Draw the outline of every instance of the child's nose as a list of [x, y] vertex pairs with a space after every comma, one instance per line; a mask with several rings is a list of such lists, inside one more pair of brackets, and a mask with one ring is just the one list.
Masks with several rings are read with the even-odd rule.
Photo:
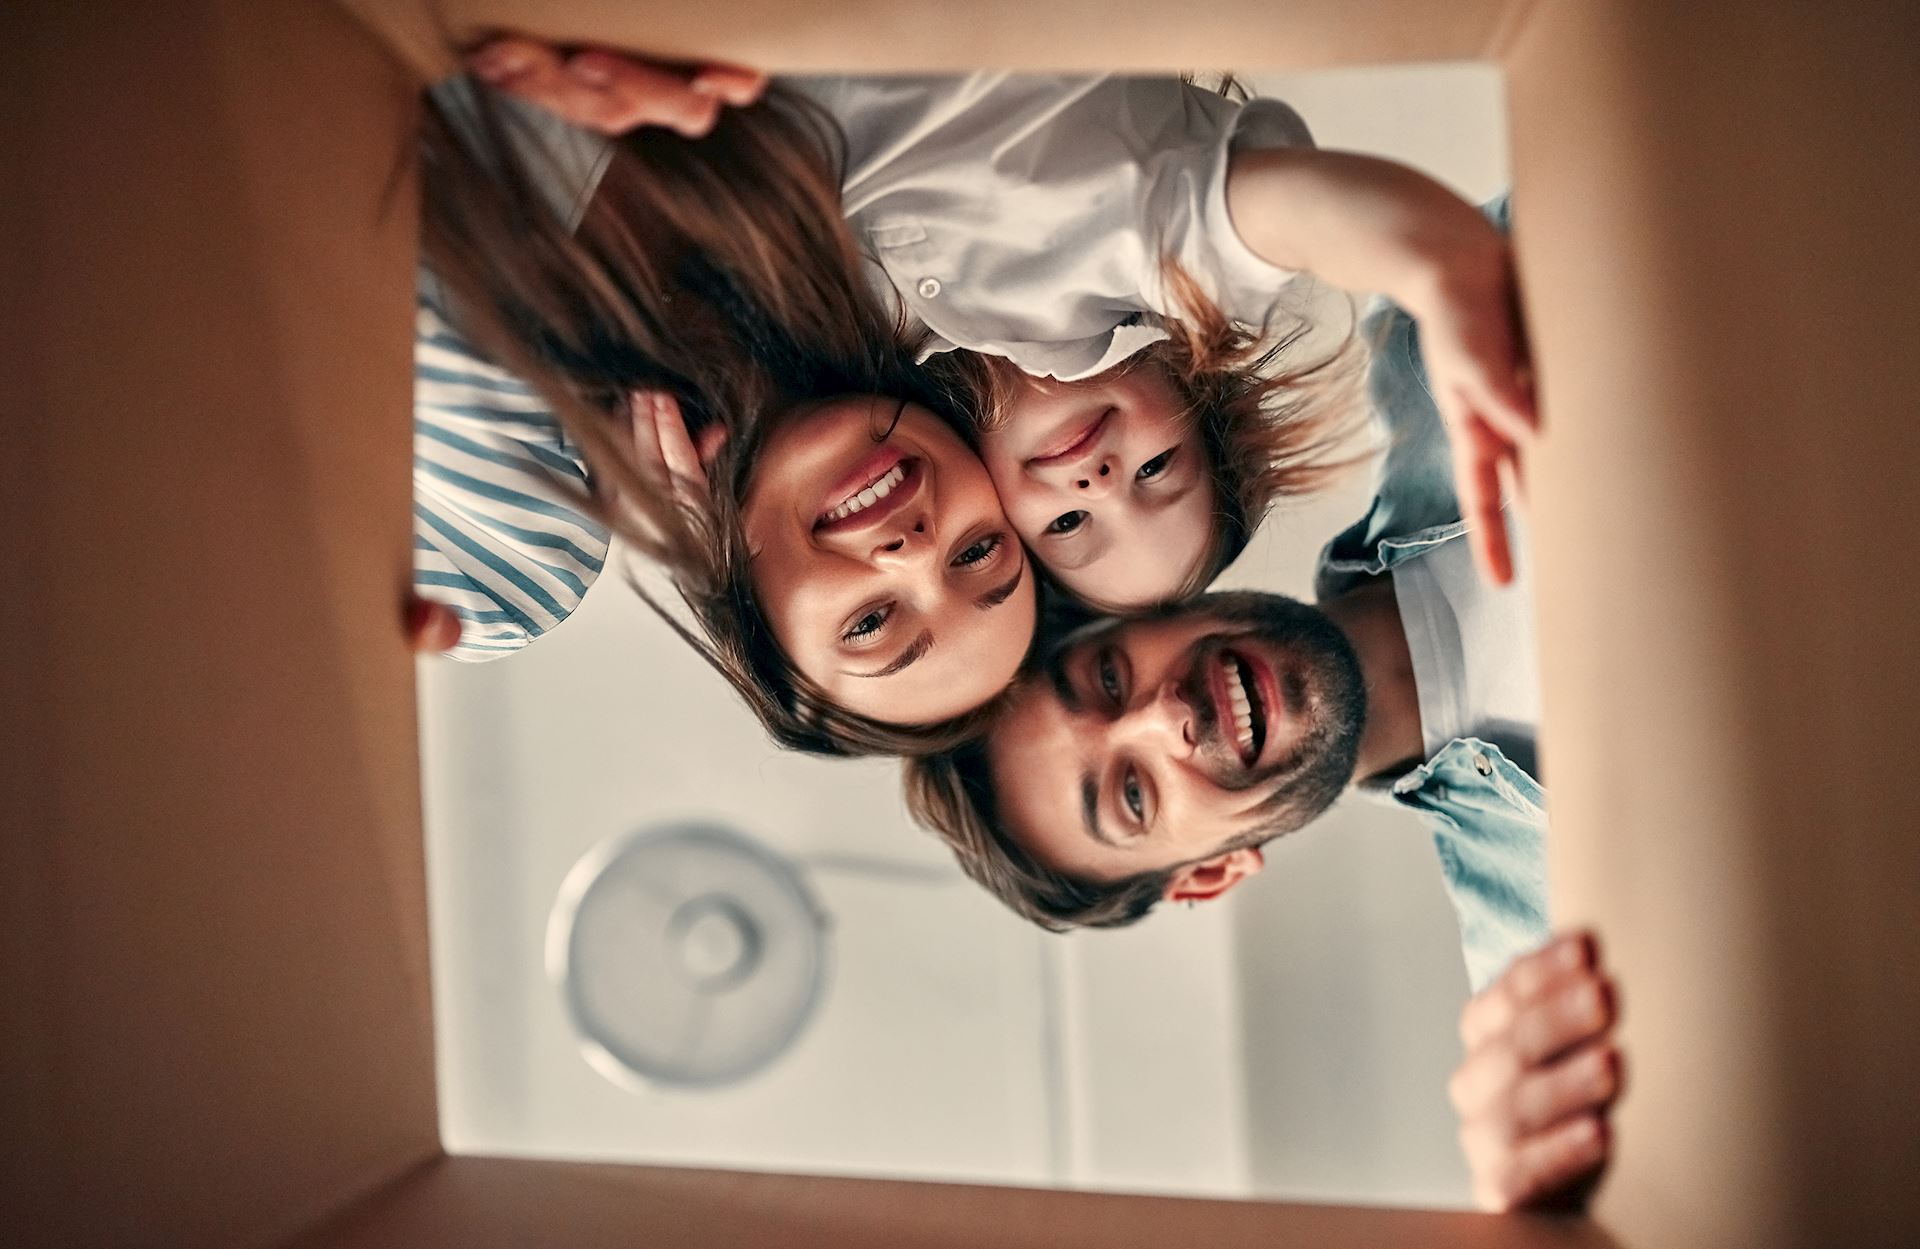
[[1099, 498], [1108, 493], [1118, 481], [1117, 464], [1111, 457], [1103, 457], [1097, 464], [1085, 466], [1076, 471], [1073, 480], [1075, 491], [1089, 498]]

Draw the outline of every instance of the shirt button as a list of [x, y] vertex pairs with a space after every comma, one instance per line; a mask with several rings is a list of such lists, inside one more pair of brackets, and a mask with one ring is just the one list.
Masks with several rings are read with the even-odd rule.
[[921, 279], [917, 285], [918, 294], [923, 298], [928, 299], [936, 298], [942, 290], [942, 285], [938, 279], [929, 276]]
[[1473, 763], [1478, 773], [1484, 777], [1491, 776], [1493, 769], [1491, 763], [1483, 753], [1474, 753], [1473, 758]]

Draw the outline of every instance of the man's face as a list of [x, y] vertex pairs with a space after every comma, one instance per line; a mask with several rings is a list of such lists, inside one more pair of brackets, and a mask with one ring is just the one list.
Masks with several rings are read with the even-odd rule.
[[1209, 595], [1161, 618], [1091, 626], [1068, 638], [1012, 696], [989, 736], [988, 761], [1000, 816], [1011, 835], [1042, 864], [1077, 879], [1107, 881], [1204, 862], [1259, 829], [1276, 836], [1319, 814], [1350, 780], [1366, 709], [1360, 670], [1345, 636], [1321, 613], [1294, 600], [1263, 594]]

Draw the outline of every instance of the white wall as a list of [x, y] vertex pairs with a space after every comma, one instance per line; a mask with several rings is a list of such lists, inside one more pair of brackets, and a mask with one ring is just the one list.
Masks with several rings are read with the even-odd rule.
[[[624, 587], [609, 578], [565, 626], [518, 657], [478, 667], [422, 663], [423, 743], [443, 1135], [454, 1150], [1232, 1194], [1246, 1193], [1453, 1204], [1465, 1193], [1442, 1087], [1455, 1056], [1453, 1017], [1465, 990], [1456, 937], [1425, 833], [1398, 813], [1345, 801], [1323, 822], [1271, 848], [1268, 870], [1224, 905], [1160, 914], [1133, 930], [1055, 938], [1025, 928], [959, 877], [936, 842], [907, 825], [892, 765], [815, 761], [774, 751], [716, 676], [704, 671]], [[817, 866], [808, 876], [832, 918], [833, 965], [824, 1006], [794, 1048], [765, 1073], [733, 1089], [701, 1093], [620, 1090], [580, 1058], [541, 960], [547, 913], [566, 870], [597, 841], [679, 816], [726, 822], [803, 861], [835, 856], [895, 863], [925, 878], [907, 883]], [[1252, 78], [1261, 90], [1295, 101], [1324, 145], [1385, 151], [1430, 168], [1475, 198], [1494, 192], [1505, 174], [1496, 76], [1479, 68], [1429, 69]], [[1363, 481], [1264, 529], [1229, 581], [1302, 593], [1318, 543], [1361, 508]]]

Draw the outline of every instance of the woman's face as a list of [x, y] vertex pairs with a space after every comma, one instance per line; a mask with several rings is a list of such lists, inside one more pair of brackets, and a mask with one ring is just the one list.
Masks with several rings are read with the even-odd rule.
[[1122, 609], [1169, 601], [1187, 586], [1212, 546], [1216, 514], [1211, 468], [1197, 423], [1183, 418], [1181, 402], [1163, 368], [1142, 366], [1086, 384], [1072, 385], [1025, 379], [1017, 383], [1005, 423], [982, 436], [982, 454], [1007, 513], [1024, 542], [1066, 588], [1091, 603]]
[[1036, 621], [1035, 581], [982, 463], [941, 419], [920, 407], [863, 395], [784, 415], [759, 449], [743, 510], [753, 587], [778, 642], [793, 665], [848, 711], [892, 724], [922, 726], [976, 709], [1007, 687], [1029, 647]]

